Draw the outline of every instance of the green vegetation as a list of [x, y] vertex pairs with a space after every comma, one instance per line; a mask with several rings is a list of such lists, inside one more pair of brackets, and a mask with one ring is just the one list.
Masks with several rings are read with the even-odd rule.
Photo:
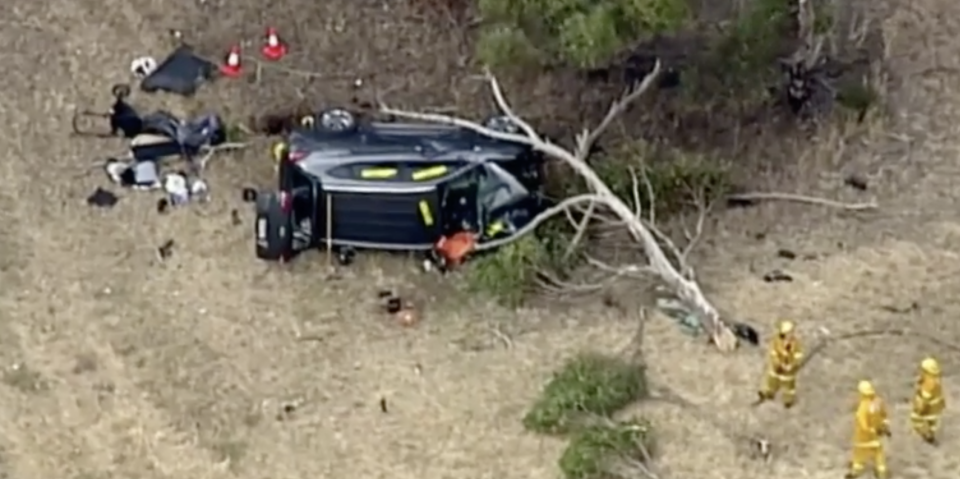
[[[648, 194], [645, 182], [641, 179], [639, 198], [644, 211], [655, 209], [660, 217], [689, 209], [698, 197], [708, 199], [719, 197], [727, 191], [729, 174], [726, 166], [711, 158], [674, 151], [656, 151], [639, 140], [626, 144], [593, 161], [596, 172], [617, 195], [630, 205], [634, 200], [631, 170], [640, 177], [645, 176], [652, 194]], [[564, 215], [559, 215], [539, 226], [538, 231], [494, 252], [474, 258], [464, 270], [466, 284], [470, 291], [492, 297], [505, 306], [513, 308], [521, 306], [530, 293], [537, 290], [537, 280], [544, 273], [565, 280], [575, 268], [583, 264], [581, 244], [568, 255], [569, 246], [575, 231]], [[586, 192], [582, 180], [572, 174], [556, 184], [552, 193], [559, 198]]]
[[567, 362], [545, 387], [540, 398], [524, 418], [523, 423], [528, 430], [549, 434], [562, 434], [572, 432], [595, 417], [610, 417], [613, 413], [646, 396], [648, 391], [643, 367], [626, 362], [621, 359], [597, 354], [583, 354]]
[[570, 441], [559, 461], [560, 468], [567, 479], [605, 479], [619, 476], [614, 469], [628, 461], [646, 461], [653, 447], [653, 437], [651, 425], [643, 419], [633, 418], [623, 421], [614, 420], [613, 415], [627, 406], [646, 397], [648, 390], [644, 367], [619, 358], [591, 353], [586, 353], [571, 359], [553, 377], [543, 390], [540, 397], [523, 419], [524, 426], [530, 431], [554, 435], [568, 434]]
[[837, 89], [837, 103], [842, 107], [858, 115], [865, 115], [878, 105], [880, 101], [880, 93], [871, 85], [865, 82], [851, 82], [839, 85]]
[[602, 65], [625, 47], [645, 36], [670, 31], [680, 27], [688, 16], [687, 3], [682, 0], [479, 0], [479, 9], [484, 22], [477, 48], [477, 55], [482, 63], [495, 67], [503, 67], [558, 64], [572, 65], [582, 68], [593, 68]]
[[607, 478], [616, 475], [616, 466], [623, 465], [628, 461], [646, 462], [654, 447], [651, 424], [639, 418], [627, 421], [590, 426], [577, 431], [571, 438], [568, 446], [563, 453], [559, 461], [559, 466], [566, 479], [588, 479]]

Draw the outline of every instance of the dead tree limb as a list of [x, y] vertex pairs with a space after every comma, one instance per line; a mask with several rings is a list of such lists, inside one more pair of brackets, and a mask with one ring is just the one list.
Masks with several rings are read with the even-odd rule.
[[783, 201], [803, 203], [828, 207], [851, 211], [857, 211], [872, 210], [878, 208], [878, 204], [873, 201], [862, 203], [848, 203], [817, 197], [787, 193], [772, 193], [757, 192], [753, 193], [734, 194], [726, 196], [726, 200], [741, 202], [778, 201]]
[[[718, 311], [705, 296], [699, 284], [689, 275], [674, 266], [658, 239], [664, 237], [655, 226], [640, 219], [627, 203], [616, 195], [588, 164], [587, 159], [592, 146], [616, 118], [655, 83], [662, 68], [658, 60], [653, 69], [640, 84], [612, 104], [607, 114], [594, 130], [586, 129], [577, 135], [575, 148], [572, 152], [557, 145], [539, 135], [532, 126], [516, 114], [505, 97], [497, 79], [488, 71], [484, 74], [500, 110], [520, 132], [514, 133], [494, 130], [465, 119], [444, 115], [409, 111], [393, 108], [381, 103], [381, 112], [396, 117], [450, 125], [470, 130], [491, 138], [527, 145], [538, 151], [563, 162], [584, 179], [592, 193], [568, 199], [542, 213], [518, 233], [524, 234], [530, 232], [549, 217], [562, 212], [574, 203], [589, 201], [607, 208], [621, 221], [647, 257], [647, 264], [641, 270], [651, 272], [668, 286], [682, 302], [688, 305], [705, 324], [715, 344], [721, 351], [730, 351], [736, 347], [736, 338], [722, 319]], [[483, 250], [506, 245], [521, 235], [514, 235], [507, 239], [491, 241], [477, 247]], [[625, 272], [640, 271], [640, 267], [635, 265], [612, 269]]]

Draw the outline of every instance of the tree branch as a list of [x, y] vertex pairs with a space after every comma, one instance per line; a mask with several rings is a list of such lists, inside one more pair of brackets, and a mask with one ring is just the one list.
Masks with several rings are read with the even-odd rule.
[[618, 100], [612, 104], [603, 120], [592, 131], [586, 130], [578, 136], [577, 149], [577, 156], [585, 159], [591, 148], [616, 119], [635, 101], [646, 92], [659, 77], [661, 70], [661, 63], [658, 59], [655, 63], [654, 67], [650, 73], [646, 76], [638, 86], [634, 86]]
[[[523, 134], [497, 131], [467, 120], [445, 115], [404, 111], [381, 104], [381, 113], [397, 117], [457, 126], [494, 139], [524, 145], [563, 162], [584, 179], [593, 193], [569, 198], [542, 213], [512, 236], [480, 244], [475, 250], [482, 251], [503, 246], [530, 232], [549, 218], [579, 203], [588, 202], [605, 206], [622, 221], [632, 237], [636, 239], [648, 259], [648, 266], [642, 269], [654, 274], [675, 292], [679, 300], [690, 306], [710, 328], [713, 343], [724, 352], [736, 348], [737, 341], [729, 327], [723, 322], [717, 309], [707, 300], [698, 284], [672, 264], [662, 248], [659, 239], [665, 236], [652, 224], [642, 221], [628, 205], [612, 191], [586, 161], [591, 146], [626, 108], [652, 86], [659, 76], [661, 65], [658, 59], [650, 74], [636, 88], [612, 104], [606, 116], [593, 131], [586, 130], [577, 137], [577, 148], [571, 152], [542, 137], [513, 111], [505, 98], [499, 82], [488, 71], [485, 76], [500, 110]], [[634, 267], [614, 270], [623, 274], [632, 273]]]
[[852, 211], [858, 211], [878, 209], [879, 205], [874, 201], [863, 203], [850, 203], [840, 202], [824, 198], [802, 195], [786, 193], [766, 192], [750, 192], [752, 193], [735, 194], [726, 196], [726, 199], [732, 201], [752, 202], [767, 201], [781, 201], [796, 202], [817, 205]]
[[533, 231], [546, 221], [555, 216], [568, 210], [570, 207], [579, 203], [589, 203], [593, 204], [604, 201], [596, 195], [590, 194], [584, 194], [568, 198], [554, 206], [545, 210], [539, 214], [526, 225], [510, 236], [479, 244], [473, 250], [479, 252], [495, 249], [504, 246]]
[[572, 255], [585, 233], [596, 207], [596, 201], [591, 201], [588, 206], [586, 212], [584, 213], [580, 222], [576, 227], [575, 233], [567, 247], [562, 259], [565, 261]]

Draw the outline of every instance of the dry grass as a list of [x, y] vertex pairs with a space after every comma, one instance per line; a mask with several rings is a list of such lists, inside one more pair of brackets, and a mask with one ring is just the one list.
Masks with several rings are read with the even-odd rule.
[[[165, 107], [184, 112], [213, 107], [241, 119], [255, 107], [281, 107], [300, 101], [326, 105], [350, 101], [352, 76], [362, 76], [396, 101], [482, 111], [456, 38], [388, 3], [312, 3], [308, 15], [235, 7], [209, 0], [203, 17], [190, 18], [201, 7], [148, 0], [16, 2], [0, 7], [9, 99], [0, 108], [8, 129], [5, 161], [0, 162], [0, 264], [3, 286], [0, 295], [0, 477], [152, 478], [287, 477], [555, 477], [560, 444], [523, 433], [519, 421], [541, 383], [562, 360], [582, 348], [620, 348], [633, 330], [629, 320], [591, 303], [564, 311], [504, 311], [436, 285], [415, 294], [427, 317], [417, 329], [401, 329], [376, 313], [374, 292], [381, 287], [411, 288], [413, 264], [367, 255], [340, 280], [325, 280], [320, 261], [302, 261], [285, 270], [253, 261], [248, 226], [232, 227], [228, 211], [240, 207], [238, 186], [264, 181], [271, 169], [266, 154], [218, 160], [213, 172], [213, 204], [157, 218], [148, 194], [128, 194], [113, 211], [91, 211], [81, 200], [102, 178], [79, 175], [92, 158], [113, 153], [122, 145], [66, 139], [68, 113], [78, 104], [106, 101], [108, 85], [123, 79], [132, 56], [165, 51], [166, 28], [182, 28], [206, 51], [218, 55], [234, 40], [258, 38], [267, 18], [285, 33], [298, 54], [285, 65], [331, 74], [329, 79], [303, 78], [271, 70], [260, 84], [236, 82], [209, 88], [195, 101], [161, 99]], [[723, 309], [765, 325], [782, 316], [796, 318], [809, 338], [820, 325], [837, 332], [902, 324], [950, 338], [960, 333], [955, 325], [958, 274], [954, 143], [960, 112], [960, 84], [949, 73], [959, 25], [957, 5], [941, 0], [925, 0], [900, 6], [885, 22], [894, 70], [919, 77], [893, 94], [900, 115], [892, 128], [911, 139], [910, 147], [876, 132], [860, 136], [840, 155], [830, 155], [840, 139], [823, 136], [804, 166], [827, 161], [839, 170], [879, 173], [874, 191], [884, 200], [883, 212], [860, 219], [788, 204], [726, 213], [701, 255], [701, 275]], [[956, 420], [947, 417], [942, 450], [925, 449], [907, 431], [905, 398], [916, 361], [927, 352], [940, 353], [949, 372], [958, 359], [921, 342], [885, 339], [837, 344], [814, 362], [802, 377], [801, 404], [785, 418], [777, 408], [750, 409], [762, 356], [749, 350], [723, 359], [661, 320], [648, 328], [651, 377], [701, 406], [712, 422], [667, 404], [650, 405], [646, 411], [663, 432], [663, 466], [667, 477], [838, 477], [845, 461], [852, 384], [871, 375], [895, 406], [892, 466], [900, 477], [947, 477], [955, 470]], [[782, 453], [770, 466], [746, 460], [723, 433], [733, 430], [769, 432]], [[834, 194], [838, 180], [794, 172], [768, 180], [778, 186]], [[516, 100], [535, 119], [552, 116], [535, 100], [556, 93], [557, 85], [543, 79]], [[759, 272], [774, 266], [791, 269], [795, 283], [771, 285], [758, 281]], [[174, 235], [180, 247], [165, 265], [153, 264], [153, 247]], [[896, 316], [878, 306], [915, 301], [922, 307], [914, 316]], [[777, 248], [791, 248], [814, 259], [778, 265]], [[323, 340], [296, 341], [296, 332]], [[382, 397], [390, 406], [386, 415], [377, 406]], [[948, 390], [960, 388], [950, 375]]]

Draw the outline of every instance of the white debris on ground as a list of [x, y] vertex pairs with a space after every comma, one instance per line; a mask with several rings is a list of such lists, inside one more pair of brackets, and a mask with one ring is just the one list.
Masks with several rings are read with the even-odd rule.
[[208, 200], [209, 190], [207, 183], [200, 178], [188, 178], [187, 175], [181, 172], [166, 174], [163, 183], [163, 188], [167, 195], [171, 205], [176, 206], [182, 206], [192, 202], [200, 202]]
[[147, 56], [142, 56], [133, 60], [130, 65], [130, 71], [132, 75], [139, 79], [145, 78], [158, 68], [158, 62], [153, 57]]

